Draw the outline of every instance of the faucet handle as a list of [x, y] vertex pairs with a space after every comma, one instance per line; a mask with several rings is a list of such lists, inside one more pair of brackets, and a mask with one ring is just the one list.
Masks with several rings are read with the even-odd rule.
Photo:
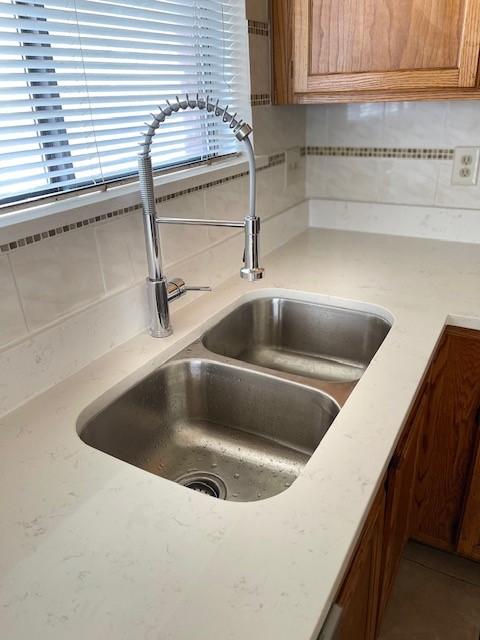
[[188, 291], [212, 291], [211, 287], [205, 286], [187, 286], [182, 278], [174, 278], [169, 281], [167, 287], [167, 291], [168, 301], [172, 301], [181, 296]]
[[184, 291], [206, 291], [211, 292], [212, 290], [213, 289], [209, 286], [185, 286], [184, 289]]

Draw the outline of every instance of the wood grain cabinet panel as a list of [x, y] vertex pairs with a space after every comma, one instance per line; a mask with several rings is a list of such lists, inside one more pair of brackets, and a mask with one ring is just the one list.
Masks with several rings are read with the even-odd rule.
[[381, 593], [379, 609], [380, 620], [392, 591], [405, 545], [411, 534], [412, 530], [416, 525], [416, 515], [413, 502], [419, 438], [424, 426], [427, 414], [428, 400], [426, 384], [420, 392], [418, 400], [405, 428], [405, 432], [390, 463], [387, 478], [387, 494], [382, 559], [382, 570]]
[[[458, 66], [466, 4], [460, 0], [441, 1], [435, 0], [339, 0], [310, 1], [310, 47], [309, 74], [313, 76], [331, 74], [421, 70], [454, 69]], [[382, 41], [383, 47], [377, 46]]]
[[480, 430], [478, 425], [480, 414], [480, 332], [447, 326], [436, 350], [388, 469], [385, 485], [376, 497], [336, 602], [344, 609], [338, 636], [340, 640], [374, 640], [390, 596], [406, 542], [411, 536], [430, 545], [480, 560]]
[[292, 103], [410, 99], [424, 99], [439, 97], [476, 97], [478, 72], [480, 51], [480, 0], [272, 0], [274, 52], [274, 98], [277, 103]]
[[463, 329], [448, 327], [437, 350], [429, 372], [429, 399], [427, 416], [420, 438], [415, 491], [416, 524], [412, 536], [427, 544], [450, 551], [456, 551], [462, 519], [466, 493], [469, 485], [478, 437], [477, 416], [480, 404], [480, 332]]
[[373, 640], [376, 636], [378, 612], [378, 606], [380, 599], [381, 560], [385, 506], [385, 492], [382, 488], [375, 500], [353, 559], [339, 594], [337, 602], [343, 610], [342, 618], [338, 632], [338, 640]]
[[458, 552], [474, 560], [480, 561], [480, 446], [477, 450], [477, 455], [467, 496], [466, 504], [461, 527], [458, 545]]

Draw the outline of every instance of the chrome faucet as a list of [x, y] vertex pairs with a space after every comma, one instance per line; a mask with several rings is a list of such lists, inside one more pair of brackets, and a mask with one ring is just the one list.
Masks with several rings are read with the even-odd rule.
[[[171, 104], [167, 99], [165, 107], [160, 107], [157, 115], [151, 114], [153, 119], [150, 123], [146, 123], [148, 129], [141, 144], [143, 149], [138, 158], [140, 190], [142, 201], [145, 238], [148, 268], [147, 289], [150, 312], [149, 334], [154, 337], [168, 337], [172, 332], [169, 315], [169, 303], [189, 291], [195, 290], [210, 291], [210, 287], [188, 287], [181, 278], [167, 279], [163, 271], [158, 224], [179, 224], [243, 228], [245, 236], [244, 265], [240, 271], [241, 277], [252, 282], [263, 277], [264, 269], [259, 266], [258, 237], [260, 229], [260, 220], [256, 215], [256, 170], [254, 153], [249, 137], [252, 131], [251, 126], [228, 112], [228, 106], [222, 109], [217, 102], [211, 102], [209, 96], [203, 99], [197, 95], [194, 100], [187, 95], [182, 99], [176, 98]], [[229, 125], [237, 139], [245, 143], [249, 167], [249, 213], [240, 221], [156, 217], [152, 163], [150, 151], [153, 138], [160, 125], [165, 119], [178, 111], [197, 108], [212, 113]]]

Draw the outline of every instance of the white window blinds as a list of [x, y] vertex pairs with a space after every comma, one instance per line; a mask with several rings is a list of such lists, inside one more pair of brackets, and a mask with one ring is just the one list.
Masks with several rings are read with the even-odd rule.
[[[144, 124], [160, 103], [186, 93], [208, 95], [249, 119], [248, 62], [244, 0], [48, 0], [32, 1], [0, 0], [0, 204], [101, 183], [136, 173], [136, 160]], [[238, 151], [237, 143], [228, 128], [212, 114], [194, 111], [176, 115], [162, 125], [154, 140], [152, 158], [156, 168], [202, 160]]]

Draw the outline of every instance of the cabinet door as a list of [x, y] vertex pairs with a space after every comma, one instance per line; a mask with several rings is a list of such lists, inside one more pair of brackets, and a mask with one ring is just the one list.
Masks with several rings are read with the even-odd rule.
[[374, 640], [376, 633], [376, 628], [378, 612], [382, 543], [385, 505], [385, 494], [383, 488], [376, 499], [350, 567], [339, 594], [337, 602], [343, 611], [337, 636], [339, 640]]
[[298, 93], [403, 90], [474, 87], [476, 83], [480, 44], [480, 0], [366, 0], [295, 0], [294, 27], [294, 92]]
[[420, 439], [414, 497], [417, 514], [412, 536], [420, 541], [445, 550], [456, 551], [464, 504], [476, 450], [477, 432], [476, 419], [480, 403], [480, 332], [463, 329], [448, 327], [440, 343], [429, 373], [429, 394], [428, 413]]
[[404, 547], [410, 535], [415, 518], [415, 513], [412, 507], [419, 437], [425, 421], [428, 397], [424, 386], [405, 430], [405, 436], [399, 445], [390, 464], [387, 479], [387, 495], [382, 560], [382, 582], [379, 615], [380, 620], [390, 596], [399, 566]]
[[477, 443], [477, 453], [466, 503], [458, 545], [458, 552], [475, 560], [480, 560], [480, 448]]

